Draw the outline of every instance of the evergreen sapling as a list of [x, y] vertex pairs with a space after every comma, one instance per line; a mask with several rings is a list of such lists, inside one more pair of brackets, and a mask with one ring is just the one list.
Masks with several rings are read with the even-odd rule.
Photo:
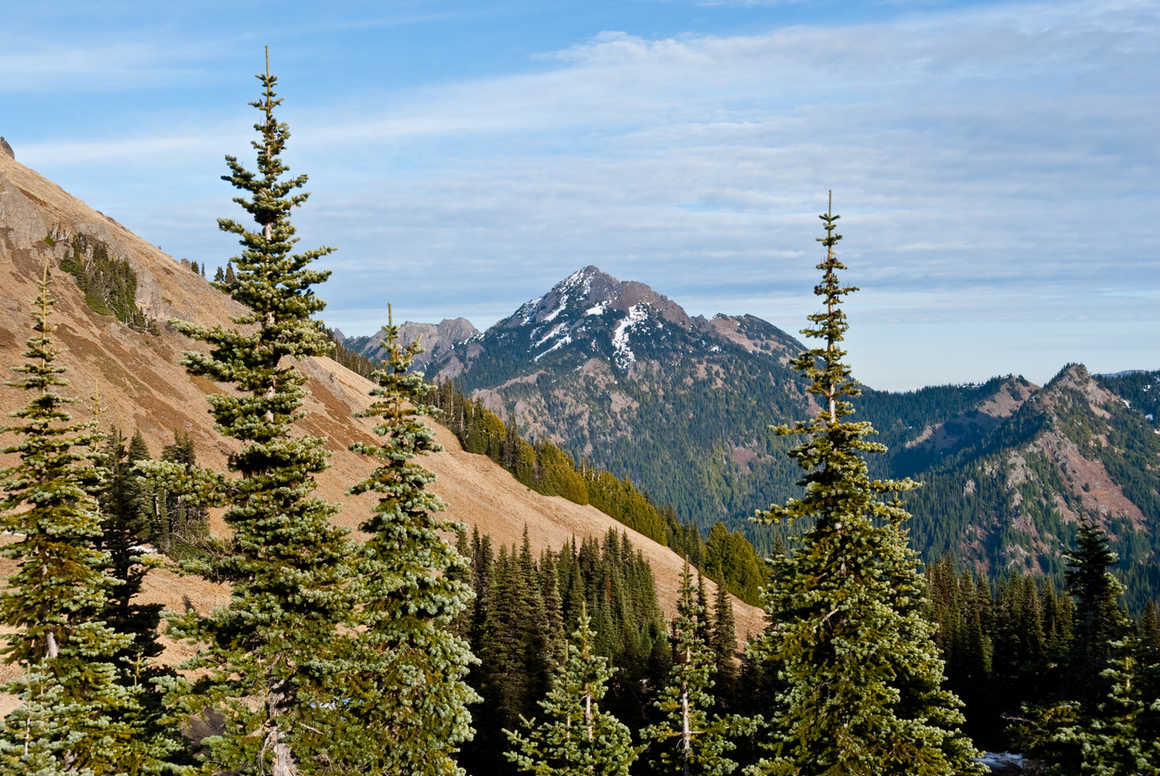
[[355, 442], [350, 449], [373, 458], [380, 465], [367, 477], [351, 488], [350, 494], [373, 493], [379, 497], [371, 517], [359, 526], [370, 537], [358, 552], [354, 587], [358, 602], [349, 672], [338, 679], [349, 695], [342, 705], [353, 726], [363, 732], [352, 739], [351, 760], [374, 772], [442, 776], [464, 773], [454, 761], [459, 744], [473, 737], [468, 705], [480, 699], [464, 680], [475, 660], [465, 639], [453, 631], [457, 618], [471, 603], [472, 589], [465, 580], [467, 561], [440, 533], [462, 531], [462, 526], [437, 516], [446, 505], [426, 488], [435, 477], [413, 459], [442, 449], [423, 419], [434, 411], [424, 400], [430, 391], [421, 376], [410, 371], [413, 357], [421, 352], [417, 341], [401, 348], [389, 306], [384, 341], [388, 359], [384, 367], [372, 373], [374, 402], [358, 416], [375, 419], [378, 443]]

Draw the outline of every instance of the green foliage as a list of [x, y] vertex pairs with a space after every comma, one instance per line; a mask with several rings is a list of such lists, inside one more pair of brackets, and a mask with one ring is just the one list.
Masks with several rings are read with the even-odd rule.
[[174, 673], [155, 660], [164, 651], [157, 637], [163, 604], [144, 604], [138, 600], [144, 578], [154, 565], [139, 548], [149, 529], [140, 506], [141, 480], [132, 473], [138, 456], [148, 455], [139, 433], [128, 450], [119, 429], [106, 434], [95, 461], [102, 476], [98, 499], [101, 518], [100, 548], [107, 554], [106, 573], [113, 583], [109, 588], [102, 618], [114, 633], [126, 638], [124, 645], [113, 657], [119, 684], [137, 696], [137, 704], [125, 721], [134, 729], [133, 740], [145, 756], [141, 761], [176, 762], [184, 759], [179, 721], [166, 710], [161, 685], [173, 679]]
[[737, 646], [733, 606], [724, 586], [718, 583], [714, 603], [714, 616], [708, 646], [711, 650], [715, 671], [714, 703], [716, 709], [724, 711], [731, 710], [738, 689], [737, 682], [738, 677], [736, 664]]
[[591, 539], [567, 544], [557, 552], [545, 551], [538, 560], [532, 556], [527, 542], [493, 553], [489, 541], [474, 531], [468, 552], [476, 595], [466, 626], [474, 652], [482, 660], [470, 679], [484, 699], [476, 716], [476, 739], [466, 747], [464, 762], [470, 773], [503, 772], [501, 728], [516, 728], [522, 717], [532, 717], [554, 674], [567, 659], [565, 632], [576, 628], [582, 609], [592, 614], [593, 648], [616, 668], [603, 706], [634, 729], [644, 724], [641, 692], [658, 685], [668, 667], [668, 648], [664, 623], [656, 598], [655, 585], [649, 565], [624, 537], [610, 532], [602, 542]]
[[[1137, 639], [1131, 637], [1111, 643], [1112, 658], [1101, 676], [1108, 684], [1107, 694], [1090, 716], [1080, 716], [1080, 724], [1061, 729], [1056, 738], [1063, 744], [1071, 744], [1079, 753], [1081, 775], [1086, 776], [1160, 776], [1160, 739], [1156, 735], [1160, 718], [1160, 697], [1157, 682], [1160, 664], [1148, 664], [1140, 659], [1145, 655]], [[1057, 769], [1061, 772], [1072, 765], [1062, 761]]]
[[213, 543], [209, 535], [208, 506], [213, 505], [217, 496], [218, 478], [198, 467], [193, 440], [189, 434], [175, 432], [174, 442], [164, 447], [159, 461], [150, 460], [142, 439], [138, 458], [133, 459], [134, 472], [138, 474], [132, 496], [139, 515], [138, 522], [140, 539], [154, 543], [163, 553], [178, 560], [191, 561], [204, 558], [206, 551]]
[[729, 737], [745, 732], [749, 725], [741, 717], [711, 715], [716, 656], [702, 637], [709, 616], [695, 596], [691, 573], [687, 562], [682, 573], [677, 614], [672, 626], [672, 643], [673, 661], [668, 680], [655, 704], [662, 718], [642, 731], [642, 738], [651, 743], [649, 748], [655, 754], [654, 773], [684, 776], [728, 776], [738, 765], [727, 755], [736, 747]]
[[600, 706], [613, 671], [594, 648], [594, 634], [586, 609], [582, 608], [577, 626], [568, 645], [568, 660], [554, 674], [549, 692], [540, 703], [541, 715], [535, 720], [523, 720], [520, 731], [507, 731], [511, 747], [505, 756], [522, 771], [537, 776], [628, 776], [629, 768], [636, 756], [628, 728]]
[[1137, 776], [1160, 773], [1160, 747], [1156, 743], [1160, 734], [1160, 651], [1151, 635], [1155, 615], [1142, 617], [1136, 634], [1131, 632], [1117, 601], [1123, 588], [1110, 571], [1116, 560], [1104, 531], [1090, 521], [1080, 525], [1075, 549], [1068, 555], [1067, 588], [1075, 602], [1074, 623], [1062, 653], [1063, 672], [1055, 696], [1037, 704], [1027, 704], [1013, 731], [1024, 749], [1046, 763], [1051, 774], [1079, 773], [1095, 776]]
[[350, 751], [345, 753], [352, 773], [463, 774], [454, 759], [460, 743], [473, 737], [467, 704], [480, 700], [464, 680], [474, 659], [465, 640], [450, 629], [471, 598], [471, 587], [457, 576], [467, 562], [439, 533], [462, 530], [462, 526], [435, 516], [446, 507], [439, 498], [425, 489], [435, 477], [412, 459], [441, 449], [422, 419], [433, 410], [422, 401], [428, 391], [420, 375], [409, 373], [412, 358], [420, 351], [417, 342], [404, 349], [398, 345], [398, 329], [389, 318], [384, 341], [390, 361], [374, 373], [373, 403], [358, 415], [375, 419], [379, 444], [356, 442], [350, 449], [376, 459], [379, 467], [349, 490], [352, 495], [373, 492], [379, 497], [371, 517], [359, 526], [370, 538], [358, 549], [353, 582], [357, 605], [349, 647], [342, 652], [353, 667], [335, 678], [335, 696], [346, 696], [341, 704], [347, 727], [362, 731], [349, 737]]
[[205, 475], [202, 489], [229, 506], [223, 516], [232, 534], [217, 554], [200, 565], [208, 575], [232, 582], [229, 606], [202, 617], [192, 612], [174, 620], [170, 631], [202, 646], [186, 666], [199, 676], [182, 702], [191, 713], [211, 710], [221, 721], [221, 734], [206, 739], [202, 757], [206, 771], [265, 772], [315, 771], [348, 746], [337, 720], [345, 698], [334, 691], [339, 674], [347, 668], [340, 653], [341, 631], [353, 606], [347, 562], [355, 553], [343, 531], [329, 523], [335, 508], [312, 495], [315, 475], [326, 467], [324, 440], [290, 433], [299, 417], [305, 378], [293, 360], [331, 352], [326, 332], [312, 316], [326, 306], [311, 289], [329, 275], [309, 267], [330, 248], [292, 253], [296, 239], [289, 212], [306, 200], [304, 175], [288, 178], [281, 158], [290, 130], [275, 118], [277, 78], [267, 72], [259, 77], [263, 93], [252, 105], [258, 109], [257, 172], [247, 170], [233, 157], [226, 156], [229, 174], [223, 177], [246, 195], [234, 199], [258, 224], [254, 231], [230, 219], [219, 219], [221, 229], [237, 235], [244, 251], [230, 261], [237, 271], [231, 293], [249, 312], [233, 320], [237, 328], [174, 322], [176, 329], [209, 345], [209, 353], [189, 352], [184, 359], [188, 372], [231, 385], [233, 390], [208, 397], [219, 432], [242, 443], [228, 464], [235, 477]]
[[774, 623], [753, 649], [776, 666], [784, 682], [772, 711], [771, 757], [758, 764], [755, 774], [952, 774], [981, 773], [973, 746], [959, 730], [963, 720], [958, 699], [941, 687], [943, 667], [933, 642], [933, 627], [924, 617], [926, 590], [902, 525], [909, 516], [892, 495], [914, 487], [913, 481], [870, 480], [864, 454], [884, 449], [864, 438], [874, 431], [869, 423], [845, 420], [854, 411], [848, 399], [860, 394], [839, 346], [848, 327], [840, 302], [856, 288], [841, 285], [836, 272], [846, 268], [834, 255], [836, 215], [824, 213], [826, 258], [818, 267], [824, 274], [816, 290], [826, 309], [808, 317], [813, 325], [802, 334], [823, 340], [824, 346], [803, 351], [792, 363], [810, 382], [809, 391], [819, 398], [820, 409], [814, 418], [777, 431], [807, 437], [789, 453], [804, 471], [804, 496], [771, 507], [763, 520], [809, 523], [790, 555], [775, 558], [765, 606]]
[[744, 600], [751, 603], [759, 600], [761, 587], [765, 584], [767, 575], [758, 559], [753, 547], [740, 532], [731, 532], [719, 521], [711, 529], [704, 546], [702, 566], [710, 578], [724, 582], [726, 586]]
[[142, 746], [131, 723], [140, 710], [140, 688], [119, 683], [118, 659], [132, 643], [128, 635], [116, 633], [105, 621], [107, 600], [118, 584], [105, 572], [110, 558], [100, 547], [102, 532], [98, 504], [93, 494], [101, 488], [100, 474], [93, 462], [96, 439], [91, 424], [73, 424], [65, 408], [70, 401], [55, 391], [67, 384], [51, 338], [49, 276], [46, 264], [34, 315], [34, 335], [28, 340], [25, 365], [13, 368], [22, 377], [8, 384], [30, 393], [29, 404], [10, 414], [17, 422], [2, 429], [17, 436], [17, 442], [3, 450], [16, 455], [16, 463], [0, 472], [0, 528], [20, 539], [1, 547], [0, 554], [19, 563], [0, 596], [0, 620], [14, 630], [6, 636], [5, 662], [21, 667], [23, 675], [3, 688], [20, 699], [21, 706], [4, 720], [0, 738], [0, 762], [9, 773], [121, 773], [128, 769], [154, 770], [158, 764], [149, 750]]
[[1075, 551], [1067, 555], [1068, 567], [1066, 573], [1067, 588], [1075, 601], [1075, 619], [1069, 666], [1074, 682], [1071, 697], [1089, 706], [1107, 694], [1108, 685], [1103, 673], [1114, 643], [1123, 637], [1126, 627], [1125, 617], [1117, 603], [1123, 588], [1111, 571], [1117, 556], [1109, 549], [1107, 534], [1095, 523], [1086, 521], [1080, 524]]
[[160, 334], [156, 322], [146, 316], [136, 304], [137, 276], [128, 261], [111, 257], [105, 244], [88, 236], [78, 235], [71, 240], [71, 254], [61, 261], [61, 269], [73, 275], [90, 308], [102, 315], [114, 315], [117, 320], [135, 330], [155, 334]]
[[515, 429], [479, 403], [465, 397], [453, 383], [446, 382], [432, 390], [429, 400], [441, 411], [445, 422], [468, 451], [486, 455], [509, 471], [522, 483], [539, 493], [561, 496], [579, 504], [591, 504], [623, 524], [699, 564], [710, 563], [706, 568], [713, 579], [722, 581], [731, 592], [749, 603], [757, 603], [765, 576], [753, 547], [740, 532], [731, 533], [715, 526], [707, 542], [701, 538], [695, 526], [680, 521], [672, 507], [658, 507], [627, 478], [619, 478], [606, 471], [583, 464], [578, 467], [567, 453], [549, 442], [540, 442], [533, 446], [520, 437]]

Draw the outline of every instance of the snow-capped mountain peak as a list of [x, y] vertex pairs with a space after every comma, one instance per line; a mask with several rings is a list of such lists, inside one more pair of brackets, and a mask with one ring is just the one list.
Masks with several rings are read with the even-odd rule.
[[521, 340], [532, 361], [536, 362], [571, 345], [574, 357], [582, 363], [593, 356], [603, 356], [620, 370], [628, 371], [638, 359], [631, 345], [632, 338], [673, 325], [691, 332], [696, 325], [680, 306], [642, 283], [620, 281], [590, 265], [578, 270], [562, 280], [542, 296], [525, 302], [512, 316], [496, 325], [495, 329], [500, 339], [514, 345]]

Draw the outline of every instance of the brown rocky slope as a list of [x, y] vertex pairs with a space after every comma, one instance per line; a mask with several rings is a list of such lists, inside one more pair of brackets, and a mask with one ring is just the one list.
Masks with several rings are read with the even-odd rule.
[[[16, 161], [0, 154], [0, 287], [0, 365], [21, 364], [23, 344], [30, 334], [30, 308], [44, 261], [57, 268], [80, 237], [90, 251], [101, 245], [110, 256], [126, 260], [138, 276], [137, 305], [159, 324], [159, 334], [142, 333], [90, 308], [71, 275], [53, 270], [54, 320], [72, 395], [82, 398], [99, 394], [103, 424], [118, 426], [128, 434], [140, 429], [154, 455], [180, 431], [191, 435], [202, 463], [222, 470], [232, 445], [215, 434], [204, 397], [217, 389], [206, 380], [190, 378], [180, 365], [181, 353], [195, 344], [163, 324], [176, 317], [205, 324], [224, 321], [241, 311], [236, 304], [182, 264]], [[611, 528], [626, 531], [654, 568], [661, 605], [668, 614], [673, 613], [682, 561], [674, 552], [626, 528], [598, 510], [531, 491], [486, 457], [465, 453], [450, 431], [435, 427], [445, 451], [425, 459], [425, 465], [438, 476], [433, 488], [447, 503], [450, 516], [505, 544], [518, 542], [526, 525], [533, 548], [558, 548], [571, 537], [602, 536]], [[327, 438], [332, 466], [319, 477], [319, 495], [343, 506], [335, 520], [348, 528], [357, 525], [367, 513], [368, 502], [345, 495], [346, 488], [369, 470], [370, 462], [346, 450], [350, 442], [368, 435], [369, 425], [351, 414], [366, 404], [369, 382], [324, 357], [305, 361], [310, 396], [301, 430]], [[187, 603], [202, 609], [223, 604], [229, 595], [222, 587], [164, 570], [148, 576], [145, 597], [179, 608]], [[738, 634], [756, 633], [763, 626], [761, 610], [734, 599]], [[28, 401], [20, 390], [0, 385], [0, 411], [9, 412]], [[75, 416], [85, 418], [90, 411], [83, 400], [73, 407]], [[0, 575], [6, 577], [11, 567], [0, 565]], [[180, 649], [172, 649], [170, 658], [180, 657]], [[0, 466], [11, 461], [0, 455]], [[8, 709], [0, 699], [0, 714]]]

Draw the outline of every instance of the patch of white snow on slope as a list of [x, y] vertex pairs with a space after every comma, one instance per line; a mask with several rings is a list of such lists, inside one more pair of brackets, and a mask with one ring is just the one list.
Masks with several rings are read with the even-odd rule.
[[608, 304], [606, 300], [601, 302], [585, 311], [585, 316], [602, 315], [607, 309]]
[[529, 300], [519, 307], [515, 314], [521, 317], [521, 323], [524, 325], [531, 323], [534, 316], [534, 311], [538, 303], [542, 298]]
[[537, 348], [550, 339], [558, 335], [565, 326], [565, 323], [561, 323], [552, 328], [549, 332], [534, 343], [533, 348]]
[[560, 287], [565, 290], [573, 290], [582, 279], [583, 284], [580, 290], [580, 297], [586, 296], [590, 291], [592, 278], [585, 268], [573, 273], [560, 284]]
[[569, 335], [565, 335], [549, 348], [541, 353], [537, 354], [533, 359], [534, 362], [538, 362], [542, 357], [567, 344], [569, 344], [572, 340]]
[[553, 321], [566, 307], [568, 300], [568, 295], [563, 295], [558, 306], [555, 310], [544, 317], [541, 321], [541, 323], [545, 323]]
[[638, 304], [630, 307], [627, 316], [618, 323], [612, 335], [611, 341], [615, 352], [615, 364], [622, 369], [627, 369], [635, 360], [635, 355], [629, 346], [629, 332], [633, 326], [647, 319], [648, 312], [645, 305]]

